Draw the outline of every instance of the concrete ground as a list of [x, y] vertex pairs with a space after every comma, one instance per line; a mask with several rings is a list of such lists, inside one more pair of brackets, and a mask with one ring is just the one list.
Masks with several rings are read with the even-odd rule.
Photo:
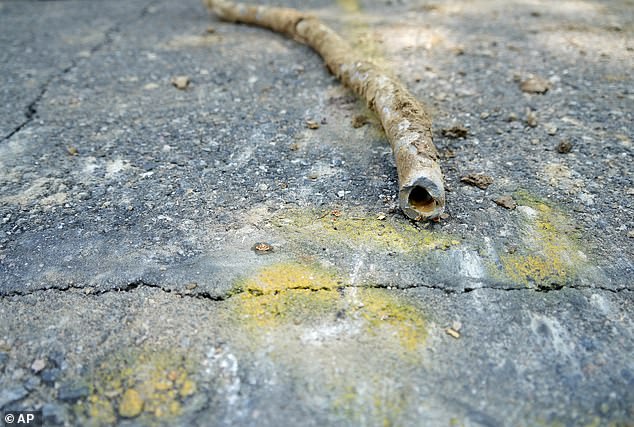
[[[634, 3], [630, 0], [446, 0], [280, 1], [285, 5], [311, 10], [342, 33], [359, 50], [392, 71], [433, 111], [435, 142], [441, 154], [448, 192], [447, 215], [438, 223], [412, 223], [398, 210], [396, 174], [391, 153], [376, 117], [328, 73], [319, 57], [309, 48], [265, 30], [217, 21], [195, 0], [60, 1], [0, 0], [0, 409], [42, 409], [46, 425], [283, 426], [634, 426], [634, 188], [632, 159], [634, 131]], [[493, 179], [491, 185], [472, 186], [462, 178], [481, 173]]]

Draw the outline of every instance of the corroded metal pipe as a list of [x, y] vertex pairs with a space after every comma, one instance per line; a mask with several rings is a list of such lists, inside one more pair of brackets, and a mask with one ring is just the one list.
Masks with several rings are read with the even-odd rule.
[[438, 161], [438, 154], [432, 140], [431, 118], [425, 107], [395, 78], [370, 61], [360, 57], [351, 46], [336, 33], [317, 18], [294, 9], [241, 4], [222, 0], [203, 0], [204, 4], [223, 20], [260, 26], [282, 33], [308, 45], [321, 55], [330, 71], [359, 96], [366, 100], [369, 106], [378, 116], [393, 150], [399, 181], [399, 204], [406, 215], [412, 219], [421, 220], [438, 218], [444, 210], [445, 198], [443, 178]]

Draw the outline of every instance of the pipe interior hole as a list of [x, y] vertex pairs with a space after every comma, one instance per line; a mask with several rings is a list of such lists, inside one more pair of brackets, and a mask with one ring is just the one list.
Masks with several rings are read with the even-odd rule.
[[409, 204], [419, 212], [432, 212], [436, 207], [436, 202], [430, 194], [424, 187], [416, 186], [411, 191], [409, 195]]

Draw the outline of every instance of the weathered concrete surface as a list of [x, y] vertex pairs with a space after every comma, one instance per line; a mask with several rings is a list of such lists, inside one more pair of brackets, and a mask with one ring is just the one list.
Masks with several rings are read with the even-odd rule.
[[[0, 1], [1, 112], [0, 141], [0, 409], [42, 409], [49, 425], [463, 425], [468, 426], [631, 425], [634, 415], [634, 382], [632, 306], [634, 284], [632, 146], [633, 5], [627, 1], [514, 1], [284, 2], [313, 10], [375, 60], [391, 68], [434, 111], [436, 143], [442, 154], [448, 189], [448, 217], [437, 224], [413, 224], [396, 209], [396, 176], [389, 149], [375, 118], [328, 74], [318, 57], [306, 47], [263, 30], [217, 22], [196, 2]], [[532, 74], [548, 81], [546, 94], [524, 93], [519, 86]], [[483, 172], [494, 179], [486, 190], [464, 184], [460, 177]], [[176, 75], [190, 76], [190, 87], [179, 91], [169, 82]], [[518, 206], [509, 211], [492, 200], [510, 194]], [[260, 256], [251, 249], [256, 242], [269, 242], [275, 251]], [[572, 143], [570, 153], [557, 152], [562, 141]], [[307, 129], [306, 119], [322, 124], [318, 129]]]

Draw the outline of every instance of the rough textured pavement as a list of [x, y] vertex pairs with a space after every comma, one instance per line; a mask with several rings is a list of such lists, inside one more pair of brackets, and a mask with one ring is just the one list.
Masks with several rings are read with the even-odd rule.
[[[311, 49], [264, 30], [216, 21], [197, 1], [22, 1], [0, 2], [0, 409], [42, 409], [46, 425], [119, 426], [324, 425], [359, 426], [634, 426], [634, 366], [633, 349], [634, 233], [632, 148], [634, 113], [634, 6], [631, 0], [595, 1], [500, 0], [284, 1], [284, 5], [310, 9], [336, 28], [360, 50], [398, 75], [434, 112], [434, 129], [448, 188], [448, 215], [438, 223], [415, 224], [396, 209], [396, 175], [390, 150], [375, 117], [331, 76]], [[175, 76], [188, 76], [190, 85], [180, 90], [170, 82]], [[485, 174], [475, 179], [484, 189], [460, 180], [471, 174]]]

